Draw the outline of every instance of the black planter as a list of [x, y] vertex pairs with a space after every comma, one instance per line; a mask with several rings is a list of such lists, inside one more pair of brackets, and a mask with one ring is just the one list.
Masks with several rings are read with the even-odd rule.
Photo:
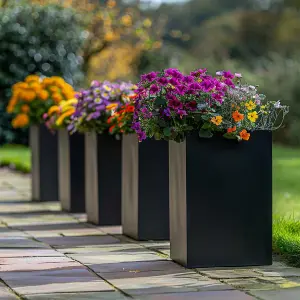
[[58, 201], [58, 159], [57, 134], [51, 133], [44, 125], [37, 126], [30, 126], [30, 142], [32, 161], [32, 200], [37, 201]]
[[122, 144], [122, 218], [123, 234], [127, 235], [137, 240], [169, 240], [169, 197], [168, 158], [168, 143], [164, 141], [147, 140], [141, 143], [138, 142], [138, 137], [134, 134], [123, 136]]
[[58, 143], [59, 165], [59, 198], [63, 210], [75, 213], [85, 212], [85, 182], [84, 151], [84, 135], [76, 133], [71, 136], [65, 128], [58, 131]]
[[117, 225], [121, 225], [121, 141], [117, 140], [113, 137], [105, 134], [99, 135], [95, 133], [89, 133], [85, 135], [85, 170], [86, 206], [86, 210], [88, 221], [95, 224], [103, 226]]
[[170, 228], [171, 258], [183, 265], [190, 268], [201, 267], [234, 267], [264, 265], [272, 265], [272, 136], [270, 132], [261, 131], [252, 133], [250, 141], [239, 142], [218, 137], [210, 139], [199, 139], [197, 133], [188, 137], [184, 143], [169, 142], [170, 177]]

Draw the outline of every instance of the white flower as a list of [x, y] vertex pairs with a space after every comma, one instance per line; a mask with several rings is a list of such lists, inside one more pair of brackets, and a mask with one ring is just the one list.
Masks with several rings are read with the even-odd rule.
[[278, 100], [274, 105], [275, 108], [282, 108], [282, 106], [280, 102], [280, 100]]

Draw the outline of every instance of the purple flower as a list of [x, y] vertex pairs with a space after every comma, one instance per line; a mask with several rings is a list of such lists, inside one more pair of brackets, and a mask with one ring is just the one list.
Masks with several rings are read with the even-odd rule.
[[189, 75], [190, 76], [185, 76], [183, 80], [183, 82], [189, 84], [193, 82], [194, 82], [194, 77]]
[[171, 85], [177, 87], [175, 86], [179, 85], [179, 81], [175, 78], [171, 78], [169, 81], [169, 82]]
[[168, 101], [168, 106], [171, 108], [175, 109], [179, 109], [183, 108], [183, 106], [182, 102], [180, 102], [176, 97], [173, 99]]
[[160, 90], [158, 86], [154, 84], [152, 85], [151, 85], [150, 89], [150, 93], [153, 94], [155, 94]]
[[142, 81], [147, 81], [151, 82], [157, 77], [157, 73], [155, 72], [151, 72], [147, 74], [141, 76]]
[[228, 79], [233, 79], [234, 78], [234, 74], [231, 73], [231, 71], [223, 71], [223, 77], [227, 78]]
[[95, 80], [91, 82], [91, 87], [99, 87], [101, 84], [99, 81]]
[[176, 112], [181, 118], [182, 118], [182, 117], [187, 115], [187, 112], [186, 111], [181, 109], [177, 109]]
[[189, 85], [189, 87], [190, 90], [200, 90], [201, 89], [201, 85], [199, 83], [195, 82]]
[[194, 77], [198, 77], [206, 73], [207, 71], [206, 67], [205, 69], [201, 69], [191, 72], [190, 75]]
[[218, 76], [223, 76], [223, 71], [217, 71], [216, 74]]
[[169, 68], [171, 69], [166, 69], [165, 72], [166, 75], [169, 76], [176, 77], [176, 79], [178, 75], [179, 77], [179, 73], [181, 75], [180, 71], [179, 70], [174, 68]]
[[210, 92], [215, 86], [215, 85], [214, 81], [210, 80], [203, 80], [201, 83], [201, 87], [204, 92]]
[[214, 93], [211, 95], [213, 99], [220, 103], [224, 102], [223, 101], [223, 98], [221, 94], [217, 93]]
[[228, 78], [224, 80], [224, 82], [226, 85], [234, 88], [235, 86], [231, 79]]
[[167, 85], [168, 83], [168, 79], [165, 77], [161, 77], [156, 81], [162, 85]]
[[184, 95], [185, 90], [186, 92], [186, 87], [183, 85], [179, 85], [176, 87], [176, 91], [181, 95]]
[[163, 111], [163, 115], [169, 117], [171, 116], [171, 113], [169, 108], [165, 108]]
[[193, 101], [190, 101], [185, 104], [185, 108], [188, 110], [193, 111], [197, 110], [197, 103], [194, 99]]

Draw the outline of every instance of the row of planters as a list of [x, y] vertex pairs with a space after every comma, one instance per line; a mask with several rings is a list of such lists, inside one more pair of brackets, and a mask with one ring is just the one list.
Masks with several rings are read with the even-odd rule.
[[280, 127], [289, 108], [278, 102], [266, 101], [265, 96], [258, 93], [257, 87], [243, 84], [241, 75], [225, 71], [217, 72], [216, 76], [209, 75], [206, 69], [198, 70], [186, 76], [176, 69], [168, 69], [161, 72], [153, 72], [141, 76], [141, 81], [136, 85], [123, 82], [114, 83], [93, 81], [88, 89], [77, 92], [60, 77], [42, 78], [32, 75], [13, 87], [13, 95], [7, 111], [17, 114], [12, 124], [16, 127], [30, 126], [30, 137], [32, 153], [32, 168], [33, 200], [45, 201], [60, 200], [64, 210], [75, 212], [87, 211], [88, 221], [103, 226], [122, 224], [124, 234], [138, 240], [171, 240], [171, 258], [187, 267], [211, 267], [265, 265], [272, 263], [272, 131]]

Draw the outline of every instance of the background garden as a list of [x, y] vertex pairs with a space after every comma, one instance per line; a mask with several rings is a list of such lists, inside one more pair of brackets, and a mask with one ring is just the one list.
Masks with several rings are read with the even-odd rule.
[[300, 0], [225, 0], [155, 1], [129, 0], [125, 1], [103, 0], [34, 0], [30, 1], [0, 0], [0, 164], [13, 166], [21, 171], [30, 172], [30, 154], [28, 148], [28, 131], [23, 129], [17, 130], [11, 128], [11, 118], [6, 112], [6, 107], [13, 84], [24, 79], [27, 75], [36, 73], [48, 76], [61, 76], [78, 90], [87, 87], [92, 80], [130, 80], [135, 83], [143, 72], [171, 67], [176, 67], [187, 73], [198, 67], [207, 67], [211, 73], [221, 69], [229, 69], [243, 74], [244, 78], [248, 83], [260, 86], [260, 90], [267, 95], [269, 100], [283, 100], [285, 104], [290, 105], [290, 112], [285, 121], [285, 126], [274, 134], [274, 155], [273, 194], [275, 219], [274, 226], [274, 251], [288, 254], [291, 262], [300, 264], [300, 221], [300, 188], [298, 183], [300, 176], [300, 118], [299, 101], [300, 89], [299, 80], [300, 70], [299, 41], [300, 27]]

